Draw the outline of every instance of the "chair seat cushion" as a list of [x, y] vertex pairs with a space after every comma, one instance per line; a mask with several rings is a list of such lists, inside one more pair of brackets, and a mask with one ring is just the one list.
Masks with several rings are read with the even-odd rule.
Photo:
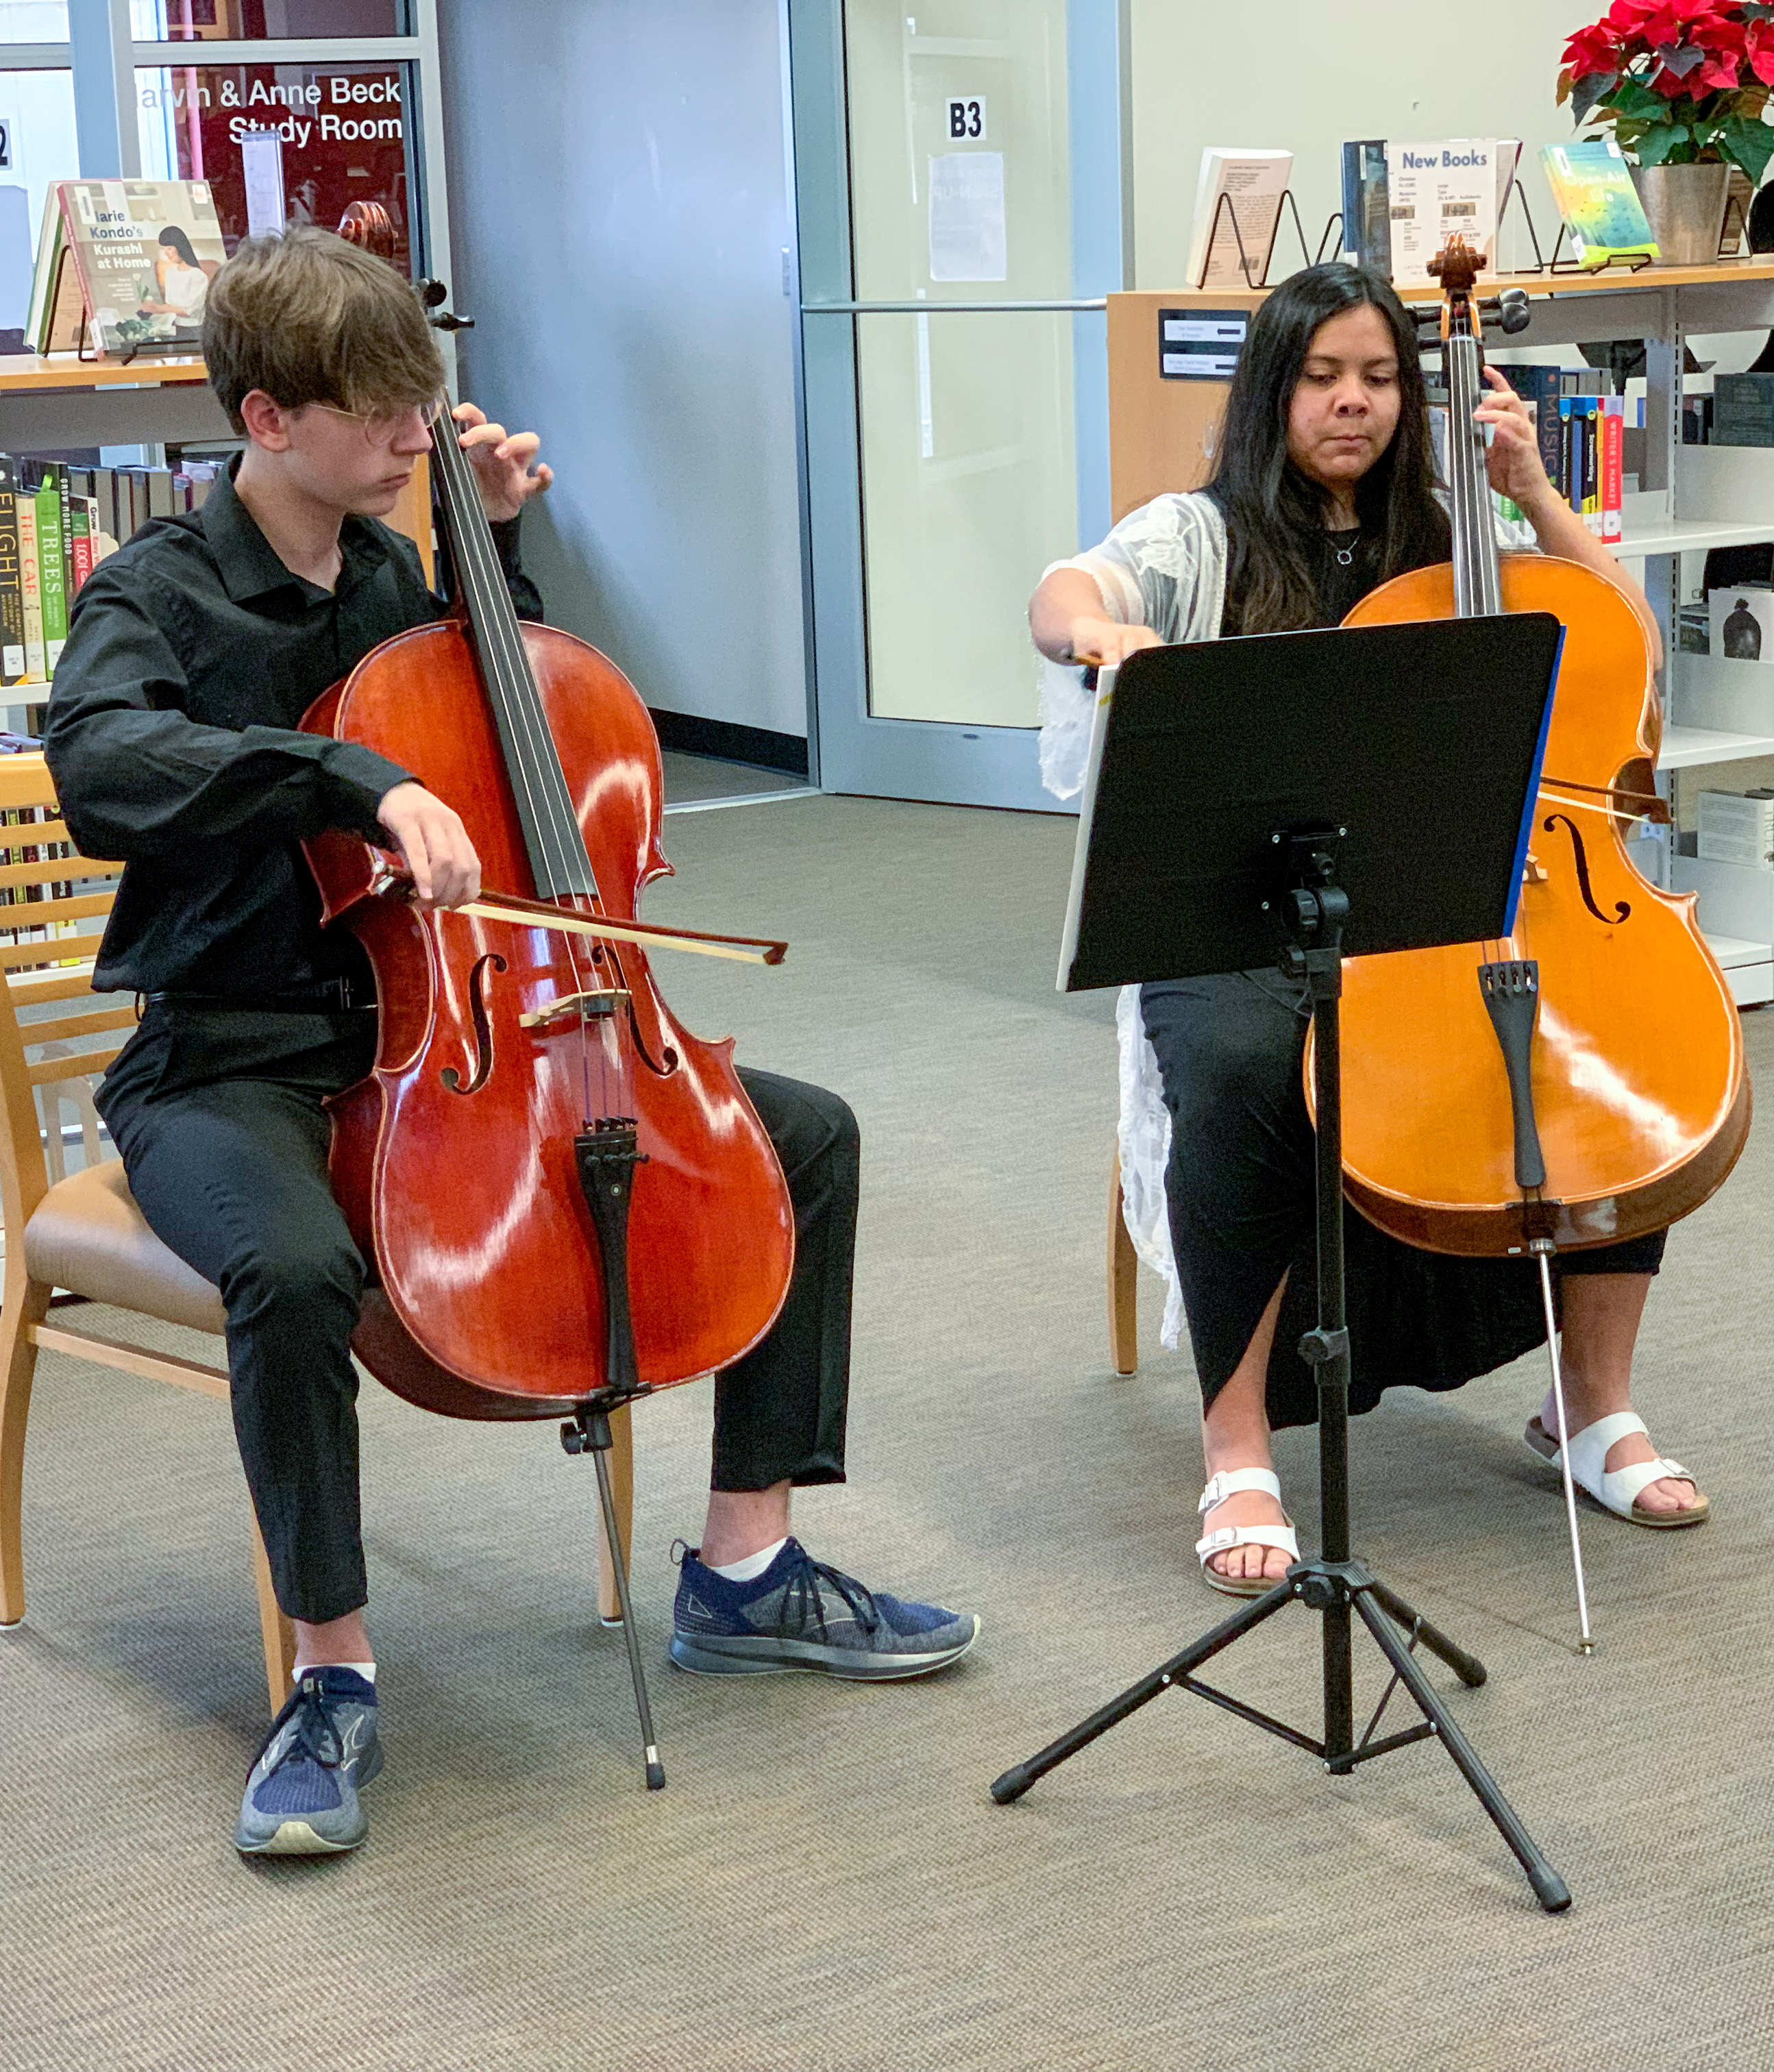
[[70, 1175], [50, 1188], [25, 1227], [22, 1251], [31, 1279], [99, 1301], [203, 1331], [220, 1334], [226, 1323], [218, 1291], [154, 1235], [130, 1193], [121, 1161], [114, 1159]]

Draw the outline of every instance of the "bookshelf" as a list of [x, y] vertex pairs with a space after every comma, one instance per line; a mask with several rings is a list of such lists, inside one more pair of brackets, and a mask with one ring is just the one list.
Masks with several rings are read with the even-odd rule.
[[19, 454], [72, 448], [226, 441], [235, 436], [207, 384], [207, 371], [200, 360], [190, 358], [82, 363], [73, 353], [47, 356], [10, 356], [0, 360], [0, 450]]
[[[1530, 324], [1504, 342], [1513, 354], [1628, 337], [1647, 340], [1648, 373], [1643, 488], [1626, 500], [1620, 554], [1641, 579], [1664, 629], [1665, 728], [1657, 781], [1675, 818], [1673, 841], [1657, 832], [1638, 852], [1667, 887], [1698, 893], [1702, 923], [1741, 1005], [1774, 1001], [1774, 871], [1710, 863], [1691, 853], [1691, 794], [1708, 784], [1744, 783], [1730, 768], [1767, 759], [1769, 767], [1747, 780], [1774, 784], [1774, 663], [1726, 662], [1680, 650], [1675, 615], [1683, 598], [1683, 557], [1718, 547], [1774, 540], [1774, 450], [1688, 446], [1681, 442], [1683, 341], [1694, 334], [1774, 330], [1774, 260], [1760, 255], [1701, 266], [1486, 278], [1484, 293], [1520, 286], [1529, 297]], [[1111, 502], [1117, 520], [1156, 495], [1196, 487], [1208, 476], [1228, 385], [1225, 381], [1166, 377], [1160, 371], [1160, 312], [1253, 311], [1265, 291], [1190, 290], [1113, 293], [1107, 298]], [[1436, 288], [1412, 286], [1400, 291], [1406, 302], [1434, 302]]]

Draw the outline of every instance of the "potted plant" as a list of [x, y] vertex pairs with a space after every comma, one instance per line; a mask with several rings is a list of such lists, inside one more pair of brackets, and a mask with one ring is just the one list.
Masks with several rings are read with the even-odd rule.
[[1610, 127], [1632, 173], [1665, 264], [1703, 263], [1716, 257], [1733, 165], [1755, 186], [1774, 152], [1774, 130], [1763, 117], [1774, 77], [1774, 6], [1761, 0], [1616, 0], [1600, 20], [1573, 35], [1565, 47], [1557, 99], [1571, 101], [1574, 123], [1599, 137]]

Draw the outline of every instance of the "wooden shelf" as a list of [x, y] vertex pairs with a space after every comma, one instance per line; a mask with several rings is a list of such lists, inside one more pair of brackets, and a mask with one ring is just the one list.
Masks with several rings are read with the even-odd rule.
[[[1774, 261], [1764, 257], [1752, 257], [1697, 265], [1653, 265], [1632, 271], [1620, 268], [1605, 268], [1587, 273], [1530, 273], [1480, 276], [1475, 292], [1486, 298], [1508, 289], [1522, 289], [1532, 297], [1689, 286], [1733, 285], [1746, 282], [1774, 282]], [[1435, 283], [1397, 286], [1396, 292], [1406, 303], [1439, 301], [1442, 289]]]
[[0, 394], [207, 383], [208, 370], [201, 359], [192, 356], [156, 357], [143, 356], [126, 364], [117, 360], [82, 360], [72, 353], [49, 356], [20, 355], [0, 356]]

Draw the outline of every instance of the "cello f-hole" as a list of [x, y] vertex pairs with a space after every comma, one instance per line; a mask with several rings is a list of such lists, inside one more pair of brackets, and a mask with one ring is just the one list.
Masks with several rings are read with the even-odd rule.
[[642, 1063], [658, 1078], [669, 1077], [678, 1069], [681, 1060], [675, 1049], [669, 1045], [663, 1047], [661, 1061], [655, 1061], [641, 1033], [632, 995], [626, 1010], [631, 1036]]
[[485, 1083], [494, 1061], [492, 1030], [484, 995], [489, 968], [502, 973], [508, 968], [506, 960], [496, 953], [488, 952], [476, 960], [469, 976], [469, 1001], [475, 1034], [475, 1051], [471, 1077], [465, 1085], [454, 1067], [442, 1068], [439, 1076], [447, 1089], [464, 1096], [476, 1093]]
[[[1549, 833], [1560, 823], [1568, 830], [1573, 846], [1580, 894], [1586, 907], [1597, 920], [1611, 926], [1610, 917], [1601, 911], [1593, 895], [1586, 849], [1579, 828], [1569, 816], [1560, 812], [1549, 816], [1542, 825]], [[1614, 919], [1622, 923], [1631, 915], [1632, 904], [1624, 900], [1616, 902]]]

